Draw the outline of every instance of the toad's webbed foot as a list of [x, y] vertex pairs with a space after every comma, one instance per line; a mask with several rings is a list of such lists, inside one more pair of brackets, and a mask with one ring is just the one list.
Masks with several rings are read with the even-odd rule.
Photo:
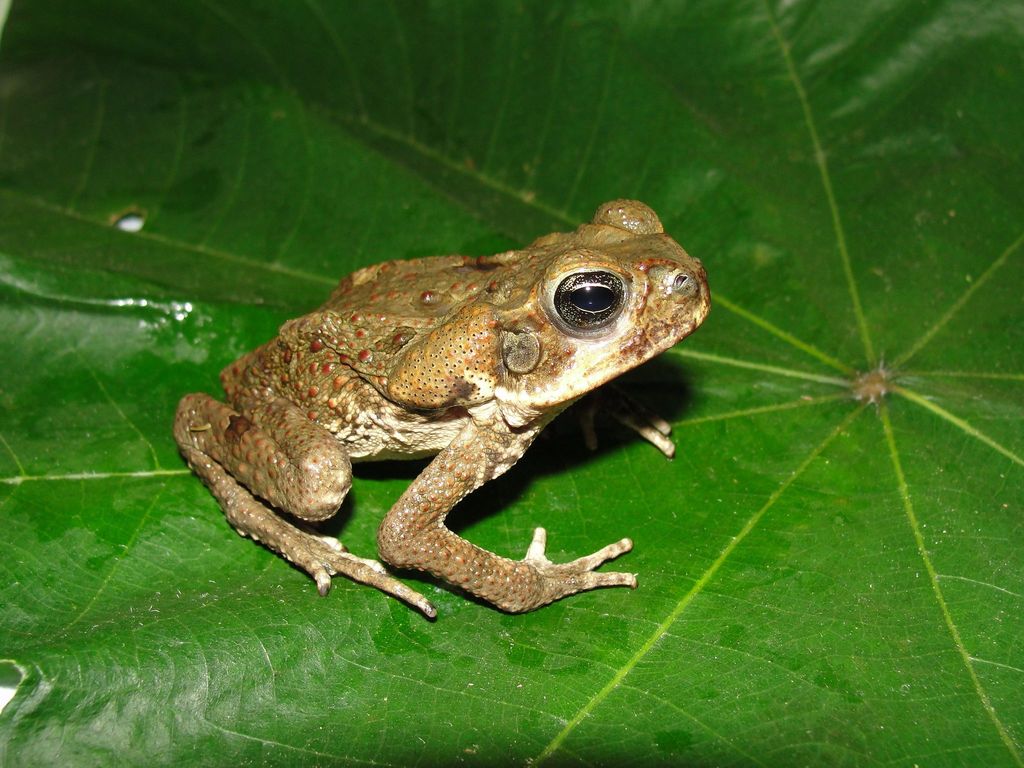
[[316, 583], [319, 594], [325, 597], [330, 590], [333, 576], [341, 574], [357, 582], [372, 586], [413, 606], [429, 618], [436, 618], [436, 610], [427, 599], [390, 575], [380, 561], [354, 556], [334, 537], [304, 533], [303, 538], [284, 557], [310, 575]]
[[523, 562], [535, 570], [543, 582], [543, 604], [576, 593], [602, 587], [626, 586], [634, 590], [637, 586], [636, 574], [619, 572], [595, 572], [595, 568], [631, 550], [633, 545], [630, 539], [624, 538], [591, 554], [566, 563], [554, 563], [546, 557], [547, 534], [545, 528], [537, 527]]

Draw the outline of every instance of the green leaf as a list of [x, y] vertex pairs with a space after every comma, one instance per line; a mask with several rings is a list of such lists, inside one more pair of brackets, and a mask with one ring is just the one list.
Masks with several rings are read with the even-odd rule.
[[[1024, 12], [1019, 1], [912, 0], [677, 3], [255, 2], [182, 0], [170, 6], [94, 0], [15, 2], [0, 54], [0, 513], [8, 543], [1, 567], [0, 682], [22, 679], [0, 718], [0, 760], [6, 765], [594, 763], [1024, 765], [1024, 329], [1021, 294], [1024, 277]], [[615, 428], [590, 455], [568, 419], [509, 473], [464, 501], [450, 521], [466, 537], [505, 556], [522, 556], [534, 525], [548, 526], [554, 558], [578, 557], [626, 534], [637, 544], [619, 565], [639, 573], [641, 588], [582, 594], [525, 616], [506, 616], [441, 585], [406, 574], [440, 609], [434, 624], [374, 590], [343, 581], [323, 600], [307, 577], [231, 531], [203, 485], [184, 468], [169, 431], [176, 400], [187, 391], [218, 392], [218, 370], [324, 299], [339, 275], [383, 259], [498, 251], [586, 220], [601, 201], [618, 197], [642, 198], [709, 271], [715, 308], [698, 334], [629, 378], [635, 394], [672, 419], [679, 454], [673, 462]], [[335, 530], [354, 553], [373, 555], [375, 526], [421, 465], [362, 466]], [[137, 233], [115, 226], [128, 213], [145, 220]]]

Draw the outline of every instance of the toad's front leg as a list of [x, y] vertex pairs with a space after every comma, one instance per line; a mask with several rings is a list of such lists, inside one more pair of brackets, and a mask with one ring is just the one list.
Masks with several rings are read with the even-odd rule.
[[501, 475], [515, 463], [532, 441], [543, 425], [521, 432], [511, 431], [502, 424], [494, 428], [470, 424], [422, 472], [388, 513], [377, 532], [380, 557], [393, 565], [427, 571], [509, 612], [525, 612], [575, 593], [606, 586], [636, 586], [636, 575], [627, 573], [597, 573], [592, 569], [632, 548], [632, 543], [625, 538], [590, 555], [564, 564], [551, 563], [544, 555], [547, 534], [539, 527], [523, 561], [516, 561], [501, 557], [474, 545], [446, 529], [444, 519], [457, 502], [487, 481]]

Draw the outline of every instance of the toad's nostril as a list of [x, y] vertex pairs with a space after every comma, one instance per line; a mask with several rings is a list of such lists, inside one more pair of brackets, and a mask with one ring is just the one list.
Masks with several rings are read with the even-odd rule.
[[699, 287], [696, 280], [690, 275], [684, 272], [680, 272], [674, 278], [672, 284], [672, 290], [679, 295], [686, 297], [691, 297], [696, 295], [699, 291]]

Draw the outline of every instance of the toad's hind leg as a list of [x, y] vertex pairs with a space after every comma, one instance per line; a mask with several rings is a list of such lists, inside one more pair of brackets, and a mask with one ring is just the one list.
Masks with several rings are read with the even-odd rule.
[[402, 599], [432, 618], [436, 611], [424, 597], [390, 576], [379, 562], [350, 555], [336, 540], [304, 531], [279, 516], [264, 500], [296, 517], [312, 521], [327, 519], [334, 514], [350, 487], [351, 473], [349, 461], [331, 434], [304, 417], [292, 404], [279, 399], [240, 413], [204, 394], [191, 394], [182, 399], [175, 419], [174, 434], [185, 459], [217, 499], [231, 525], [241, 534], [259, 541], [313, 577], [322, 596], [329, 591], [332, 575], [340, 574]]

